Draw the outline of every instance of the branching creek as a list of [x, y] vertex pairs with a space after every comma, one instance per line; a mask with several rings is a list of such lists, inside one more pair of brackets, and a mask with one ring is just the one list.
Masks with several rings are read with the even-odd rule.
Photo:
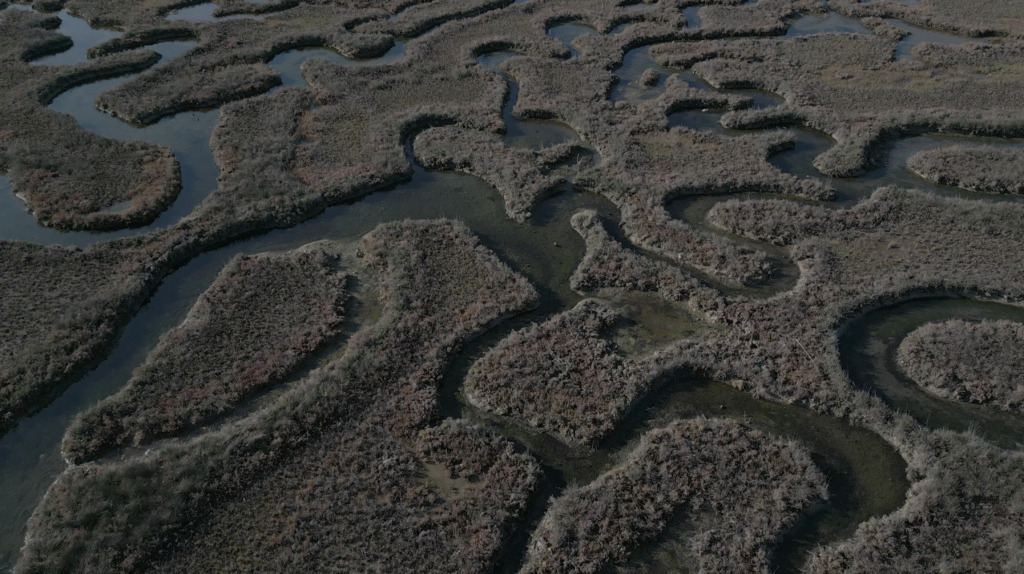
[[[0, 438], [0, 504], [6, 518], [0, 529], [0, 568], [7, 569], [16, 561], [29, 516], [51, 483], [66, 466], [58, 451], [63, 431], [77, 413], [121, 389], [165, 331], [178, 324], [226, 263], [237, 254], [291, 249], [321, 239], [350, 245], [382, 222], [412, 218], [455, 218], [465, 222], [487, 247], [532, 282], [542, 296], [539, 307], [504, 322], [466, 344], [444, 377], [440, 399], [444, 417], [465, 417], [500, 432], [537, 456], [544, 470], [542, 484], [526, 518], [510, 539], [499, 565], [502, 572], [517, 572], [525, 555], [528, 539], [551, 498], [568, 485], [584, 485], [619, 461], [645, 432], [676, 419], [701, 415], [737, 418], [758, 429], [800, 441], [829, 479], [830, 499], [809, 510], [781, 541], [775, 560], [775, 572], [798, 572], [808, 549], [850, 536], [861, 522], [899, 509], [908, 487], [903, 459], [876, 434], [806, 409], [759, 400], [726, 384], [682, 371], [664, 379], [628, 416], [612, 436], [593, 452], [576, 452], [548, 436], [476, 410], [462, 397], [462, 382], [471, 364], [511, 332], [573, 307], [582, 297], [569, 289], [569, 278], [584, 254], [584, 243], [568, 222], [579, 209], [596, 209], [606, 221], [617, 222], [618, 210], [604, 198], [567, 188], [539, 204], [526, 224], [516, 224], [504, 214], [503, 199], [487, 182], [461, 173], [425, 171], [408, 153], [414, 172], [409, 182], [327, 210], [292, 228], [275, 230], [199, 255], [169, 276], [126, 328], [109, 356], [51, 403]], [[948, 298], [913, 301], [867, 313], [846, 325], [841, 334], [842, 357], [852, 379], [931, 426], [973, 428], [1002, 446], [1021, 440], [1022, 419], [930, 397], [893, 370], [892, 351], [904, 335], [923, 323], [952, 317], [1024, 319], [1024, 310], [987, 303]], [[175, 203], [148, 227], [103, 234], [61, 232], [39, 226], [0, 175], [0, 239], [80, 246], [164, 227], [189, 214], [216, 186], [217, 171], [208, 144], [219, 111], [184, 112], [147, 126], [128, 125], [94, 108], [92, 100], [133, 75], [78, 86], [55, 98], [49, 107], [74, 116], [84, 128], [113, 139], [139, 139], [171, 147], [182, 166], [183, 188]], [[610, 335], [622, 353], [643, 354], [679, 338], [699, 338], [718, 329], [693, 316], [687, 308], [651, 295], [632, 295], [608, 302], [624, 316]], [[905, 171], [904, 160], [918, 150], [968, 138], [926, 135], [896, 142], [887, 165], [854, 180], [833, 181], [840, 207], [850, 205], [891, 183], [975, 199], [1009, 200], [930, 185]], [[640, 550], [621, 572], [686, 572], [688, 524], [678, 520], [659, 538]], [[579, 137], [570, 127], [555, 122], [519, 120], [512, 115], [519, 87], [509, 78], [510, 95], [503, 109], [507, 144], [537, 149]], [[657, 96], [659, 89], [637, 89], [639, 74], [653, 66], [665, 75], [678, 73], [695, 87], [713, 89], [687, 71], [663, 69], [650, 60], [645, 46], [626, 54], [610, 99], [632, 101]], [[377, 319], [373, 293], [356, 288], [345, 331], [275, 391], [342, 354], [348, 335]], [[324, 57], [341, 65], [382, 65], [404, 57], [404, 43], [399, 42], [386, 56], [356, 63], [326, 49], [294, 50], [277, 55], [268, 63], [281, 74], [283, 86], [304, 86], [299, 67], [308, 57]], [[810, 161], [833, 143], [827, 136], [796, 128], [796, 148], [772, 159], [781, 170], [803, 177], [820, 177]], [[40, 65], [80, 62], [86, 48], [112, 36], [96, 34], [84, 23], [61, 12], [62, 31], [76, 42], [69, 52], [39, 60]], [[703, 215], [715, 202], [735, 195], [679, 198], [668, 206], [673, 215], [707, 230]], [[669, 117], [670, 125], [734, 134], [718, 125], [721, 110], [679, 112]], [[842, 30], [849, 22], [833, 14], [826, 18], [809, 16], [791, 24], [791, 32]], [[797, 276], [784, 250], [756, 243], [781, 264], [775, 283], [788, 289]], [[550, 34], [569, 46], [577, 35], [596, 32], [574, 22], [551, 28]], [[148, 46], [168, 60], [194, 46], [196, 42], [169, 42]], [[183, 9], [176, 16], [212, 21], [212, 4]], [[762, 92], [731, 90], [754, 98], [756, 106], [775, 105], [781, 98]], [[489, 54], [477, 61], [492, 69], [511, 54]], [[594, 152], [581, 161], [601, 161]], [[628, 245], [611, 224], [610, 231]]]

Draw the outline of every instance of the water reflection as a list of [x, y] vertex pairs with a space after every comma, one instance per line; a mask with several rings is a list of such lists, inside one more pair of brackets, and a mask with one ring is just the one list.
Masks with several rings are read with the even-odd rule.
[[[209, 137], [218, 116], [218, 111], [186, 113], [166, 118], [151, 126], [139, 126], [125, 123], [97, 109], [92, 102], [99, 94], [137, 76], [129, 75], [86, 84], [70, 89], [55, 98], [48, 106], [55, 111], [70, 114], [84, 128], [105, 137], [124, 141], [139, 140], [166, 146], [173, 150], [180, 164], [182, 175], [182, 189], [176, 201], [151, 224], [142, 228], [105, 233], [67, 232], [39, 225], [23, 203], [12, 194], [6, 178], [0, 185], [0, 211], [0, 239], [28, 241], [46, 245], [54, 244], [83, 247], [102, 240], [139, 234], [170, 225], [191, 212], [216, 186], [218, 172], [208, 145]], [[174, 41], [147, 46], [163, 56], [161, 61], [167, 61], [196, 45], [195, 41]]]

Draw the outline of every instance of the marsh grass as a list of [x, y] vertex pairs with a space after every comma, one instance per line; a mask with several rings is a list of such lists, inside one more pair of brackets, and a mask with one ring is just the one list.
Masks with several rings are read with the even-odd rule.
[[1024, 356], [1020, 356], [1024, 343], [1024, 328], [1021, 324], [1005, 320], [972, 322], [955, 319], [938, 323], [929, 323], [915, 330], [900, 343], [897, 354], [899, 365], [916, 382], [930, 393], [949, 399], [989, 405], [994, 408], [1019, 412], [1024, 404], [1024, 380], [1021, 375], [1024, 370]]
[[552, 502], [531, 540], [524, 573], [597, 573], [613, 564], [623, 564], [637, 547], [659, 535], [677, 512], [695, 518], [695, 533], [690, 541], [691, 552], [700, 571], [748, 573], [769, 571], [769, 556], [779, 533], [796, 520], [797, 514], [816, 498], [827, 498], [826, 481], [805, 450], [797, 444], [767, 435], [730, 420], [698, 418], [672, 422], [666, 427], [648, 431], [624, 461], [585, 486], [568, 490]]
[[247, 394], [280, 380], [336, 332], [344, 316], [346, 274], [332, 271], [330, 258], [322, 251], [311, 249], [282, 254], [235, 257], [196, 303], [183, 323], [165, 334], [122, 391], [81, 414], [69, 427], [61, 450], [66, 459], [76, 464], [93, 459], [112, 447], [144, 444], [162, 436], [172, 436], [186, 429], [201, 426], [231, 411]]

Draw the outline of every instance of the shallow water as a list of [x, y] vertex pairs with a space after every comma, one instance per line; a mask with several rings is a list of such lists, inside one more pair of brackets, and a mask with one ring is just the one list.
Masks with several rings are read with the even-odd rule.
[[872, 35], [872, 31], [861, 25], [859, 21], [842, 16], [834, 12], [829, 11], [826, 15], [811, 14], [805, 15], [790, 21], [785, 37], [794, 37], [822, 33], [832, 33], [843, 32], [859, 34]]
[[[640, 424], [626, 430], [630, 437], [626, 444], [633, 443], [643, 432], [666, 425], [673, 420], [699, 416], [734, 418], [752, 427], [777, 436], [796, 440], [811, 453], [812, 459], [828, 479], [830, 500], [815, 505], [786, 533], [770, 570], [779, 573], [797, 573], [809, 550], [816, 546], [849, 537], [860, 523], [873, 516], [880, 516], [896, 510], [903, 504], [908, 486], [904, 461], [887, 443], [870, 431], [852, 426], [837, 418], [817, 414], [805, 408], [762, 401], [723, 383], [709, 382], [688, 374], [679, 374], [658, 395], [633, 416]], [[676, 572], [689, 561], [685, 549], [690, 539], [685, 526], [668, 532], [639, 552], [623, 572]]]
[[[219, 109], [183, 112], [144, 126], [126, 123], [96, 108], [93, 102], [98, 95], [138, 76], [133, 74], [78, 86], [59, 95], [48, 106], [55, 111], [70, 114], [84, 128], [105, 137], [121, 140], [140, 140], [169, 147], [178, 159], [182, 174], [182, 189], [175, 201], [150, 224], [139, 228], [102, 233], [82, 232], [67, 232], [38, 225], [22, 201], [10, 192], [10, 182], [0, 174], [0, 239], [20, 240], [47, 245], [55, 244], [82, 247], [101, 241], [145, 233], [172, 225], [193, 211], [217, 186], [218, 170], [208, 143], [219, 116]], [[306, 86], [300, 71], [301, 63], [312, 57], [322, 57], [342, 66], [363, 66], [382, 65], [402, 60], [405, 54], [405, 42], [398, 41], [387, 53], [377, 59], [353, 60], [327, 49], [309, 49], [291, 50], [278, 55], [269, 62], [270, 67], [281, 74], [282, 86]], [[193, 41], [171, 41], [146, 46], [162, 56], [159, 65], [179, 56], [199, 43]]]
[[887, 22], [897, 28], [911, 32], [897, 44], [895, 55], [897, 60], [902, 60], [912, 58], [911, 50], [917, 45], [928, 42], [937, 44], [956, 45], [972, 42], [987, 44], [987, 40], [979, 38], [969, 38], [916, 27], [897, 20], [887, 20]]
[[[92, 101], [102, 92], [112, 88], [135, 76], [129, 75], [100, 81], [75, 87], [57, 96], [49, 106], [52, 110], [72, 115], [83, 128], [105, 137], [122, 140], [141, 140], [169, 147], [178, 159], [182, 174], [182, 189], [174, 203], [149, 226], [109, 233], [67, 232], [41, 226], [27, 210], [25, 205], [10, 192], [9, 182], [4, 178], [0, 179], [0, 239], [27, 241], [47, 245], [54, 244], [83, 247], [99, 241], [143, 233], [170, 225], [189, 213], [216, 187], [217, 170], [208, 143], [210, 135], [219, 115], [217, 111], [184, 113], [165, 118], [151, 126], [137, 126], [123, 122], [97, 109]], [[176, 41], [154, 44], [147, 47], [163, 56], [159, 63], [174, 58], [197, 44], [193, 41]]]
[[164, 17], [169, 21], [173, 21], [180, 20], [192, 22], [211, 22], [224, 20], [250, 18], [251, 19], [261, 19], [261, 16], [246, 14], [240, 14], [218, 17], [213, 16], [214, 11], [219, 7], [218, 4], [212, 2], [187, 7], [169, 13]]
[[277, 55], [268, 62], [268, 66], [278, 72], [281, 76], [282, 84], [270, 90], [272, 92], [285, 87], [308, 87], [301, 73], [301, 66], [306, 60], [316, 57], [323, 58], [337, 65], [348, 67], [360, 67], [384, 65], [399, 62], [405, 58], [405, 41], [398, 40], [387, 52], [378, 58], [366, 59], [354, 59], [348, 58], [335, 51], [328, 48], [309, 48], [290, 50]]
[[61, 21], [61, 25], [55, 31], [72, 38], [74, 43], [71, 48], [62, 52], [33, 60], [33, 64], [50, 66], [69, 65], [84, 62], [88, 59], [86, 53], [88, 49], [104, 42], [121, 36], [122, 32], [112, 28], [93, 28], [85, 20], [69, 15], [66, 10], [61, 10], [57, 15]]
[[1024, 416], [997, 410], [988, 407], [939, 398], [926, 392], [900, 371], [895, 359], [898, 346], [907, 335], [924, 324], [956, 318], [973, 321], [1006, 319], [1024, 323], [1024, 308], [977, 300], [953, 298], [927, 298], [913, 300], [871, 311], [849, 322], [840, 333], [839, 346], [842, 363], [854, 383], [879, 395], [894, 408], [906, 412], [930, 428], [945, 428], [961, 431], [973, 430], [990, 442], [1004, 448], [1024, 448]]
[[578, 53], [573, 46], [572, 43], [577, 37], [598, 34], [596, 30], [579, 23], [568, 23], [555, 26], [548, 29], [548, 34], [565, 45], [569, 51], [572, 58], [578, 57]]

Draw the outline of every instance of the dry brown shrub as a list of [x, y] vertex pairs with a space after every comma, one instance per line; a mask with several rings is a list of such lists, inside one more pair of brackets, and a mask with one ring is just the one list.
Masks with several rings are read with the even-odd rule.
[[545, 322], [512, 333], [473, 365], [465, 381], [466, 397], [477, 407], [552, 434], [566, 444], [576, 447], [591, 447], [612, 430], [634, 400], [646, 389], [648, 381], [640, 367], [632, 361], [619, 355], [613, 345], [603, 338], [603, 334], [616, 320], [616, 314], [597, 301], [588, 299], [581, 302], [572, 310], [559, 314]]
[[[140, 70], [153, 64], [159, 57], [151, 51], [139, 51], [115, 55], [71, 66], [56, 67], [32, 65], [24, 60], [50, 52], [68, 48], [69, 38], [47, 29], [59, 24], [57, 18], [11, 8], [0, 21], [0, 137], [0, 167], [8, 172], [13, 189], [41, 224], [63, 229], [111, 230], [148, 224], [175, 199], [181, 186], [178, 163], [168, 148], [142, 142], [123, 142], [104, 138], [83, 129], [70, 117], [50, 111], [45, 106], [60, 93], [78, 84]], [[121, 210], [107, 210], [126, 202], [131, 202]]]
[[937, 430], [920, 445], [915, 445], [920, 462], [912, 467], [916, 479], [907, 495], [907, 503], [897, 512], [862, 523], [851, 539], [813, 550], [804, 570], [811, 574], [864, 574], [882, 571], [903, 574], [923, 572], [1016, 572], [1024, 568], [1024, 554], [1020, 542], [1024, 534], [1024, 494], [1019, 477], [1024, 468], [1024, 455], [1019, 451], [999, 450], [978, 437]]

